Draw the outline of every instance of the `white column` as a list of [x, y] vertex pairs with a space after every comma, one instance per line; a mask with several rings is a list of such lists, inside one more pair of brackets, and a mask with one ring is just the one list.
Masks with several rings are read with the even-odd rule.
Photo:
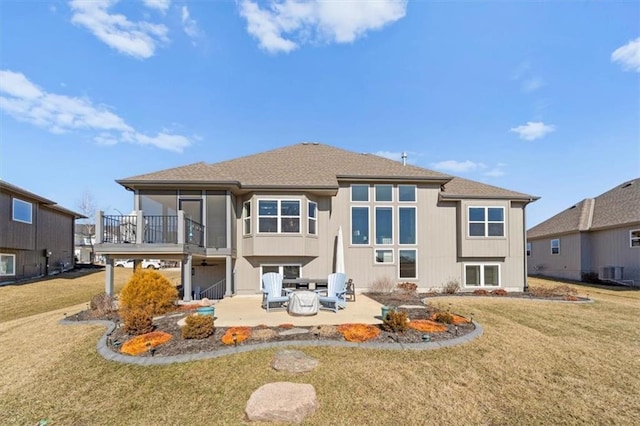
[[136, 244], [142, 244], [144, 241], [145, 225], [144, 220], [143, 211], [139, 210], [135, 213], [137, 214], [136, 225]]
[[177, 219], [178, 221], [177, 228], [178, 226], [177, 239], [177, 243], [180, 244], [185, 244], [185, 239], [184, 218], [184, 211], [180, 210], [177, 211], [178, 215]]
[[182, 284], [184, 293], [183, 300], [187, 302], [192, 300], [192, 254], [184, 256], [182, 263]]
[[105, 293], [110, 296], [114, 296], [114, 260], [110, 255], [106, 255], [105, 278]]
[[232, 282], [233, 277], [232, 270], [232, 261], [231, 256], [226, 256], [225, 259], [226, 275], [225, 273], [226, 284], [225, 293], [225, 297], [229, 297], [232, 296]]

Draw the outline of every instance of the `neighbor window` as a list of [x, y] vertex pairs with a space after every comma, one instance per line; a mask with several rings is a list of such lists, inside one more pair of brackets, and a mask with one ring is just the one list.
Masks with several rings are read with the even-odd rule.
[[399, 207], [399, 244], [416, 244], [416, 207]]
[[376, 244], [382, 244], [386, 245], [393, 244], [393, 211], [392, 207], [375, 207], [375, 222]]
[[399, 250], [399, 278], [417, 278], [417, 254], [416, 250]]
[[258, 200], [258, 231], [261, 233], [300, 233], [300, 200]]
[[0, 254], [0, 276], [15, 276], [15, 255], [11, 254]]
[[375, 252], [375, 262], [376, 264], [383, 263], [393, 263], [393, 250], [389, 249], [376, 249]]
[[351, 201], [355, 201], [368, 202], [369, 200], [369, 185], [356, 184], [351, 186]]
[[526, 244], [526, 254], [527, 256], [531, 256], [532, 248], [532, 243], [528, 242]]
[[500, 268], [498, 264], [465, 264], [465, 286], [487, 286], [496, 287], [500, 285]]
[[631, 230], [630, 233], [630, 247], [640, 247], [640, 229], [636, 230]]
[[399, 192], [398, 198], [400, 202], [416, 202], [416, 185], [398, 185], [398, 194]]
[[17, 221], [32, 224], [32, 203], [27, 202], [13, 197], [13, 212], [12, 217], [14, 221]]
[[504, 236], [504, 207], [468, 207], [468, 235], [471, 237], [500, 237]]
[[243, 205], [243, 221], [244, 225], [243, 230], [244, 235], [247, 235], [251, 234], [251, 203], [250, 201], [246, 201]]
[[308, 234], [315, 235], [317, 234], [317, 203], [309, 201], [308, 204]]
[[382, 202], [389, 202], [393, 200], [393, 185], [375, 185], [375, 201]]
[[351, 244], [369, 244], [369, 207], [351, 207]]
[[560, 240], [558, 239], [554, 239], [550, 241], [551, 250], [551, 254], [554, 255], [560, 254]]

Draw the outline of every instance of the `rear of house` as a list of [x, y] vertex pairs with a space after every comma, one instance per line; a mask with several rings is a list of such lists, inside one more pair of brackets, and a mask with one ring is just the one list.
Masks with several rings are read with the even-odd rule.
[[9, 282], [61, 272], [74, 268], [74, 224], [76, 219], [84, 216], [59, 206], [54, 202], [4, 181], [0, 181], [0, 282]]
[[355, 153], [316, 143], [303, 143], [216, 164], [200, 163], [120, 180], [120, 184], [134, 192], [134, 212], [126, 217], [98, 214], [97, 235], [102, 237], [94, 249], [107, 258], [107, 268], [118, 258], [156, 258], [182, 260], [186, 299], [215, 286], [223, 295], [260, 293], [262, 273], [279, 272], [287, 278], [324, 278], [335, 269], [338, 231], [342, 231], [345, 270], [360, 290], [373, 287], [378, 280], [416, 283], [421, 289], [440, 288], [449, 281], [458, 281], [462, 290], [471, 291], [480, 288], [522, 290], [526, 284], [526, 271], [524, 214], [526, 205], [537, 197], [451, 176], [369, 154]]

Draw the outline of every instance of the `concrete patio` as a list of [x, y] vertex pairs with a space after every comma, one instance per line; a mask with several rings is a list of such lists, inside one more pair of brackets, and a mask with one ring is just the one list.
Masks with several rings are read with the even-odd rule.
[[260, 325], [275, 326], [285, 323], [289, 323], [298, 326], [329, 325], [337, 325], [345, 323], [361, 323], [374, 324], [381, 323], [381, 304], [363, 295], [358, 294], [355, 302], [348, 301], [346, 309], [340, 309], [337, 313], [327, 310], [320, 310], [317, 315], [307, 316], [297, 316], [289, 315], [285, 309], [272, 310], [268, 312], [261, 307], [262, 295], [247, 295], [230, 297], [219, 301], [215, 304], [215, 325], [220, 327], [235, 326], [256, 326]]

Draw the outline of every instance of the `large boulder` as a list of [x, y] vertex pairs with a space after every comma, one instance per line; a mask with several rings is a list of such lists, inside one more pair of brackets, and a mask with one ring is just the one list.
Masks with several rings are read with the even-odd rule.
[[296, 350], [281, 350], [276, 353], [272, 362], [272, 367], [276, 370], [281, 371], [285, 371], [293, 373], [301, 373], [311, 371], [317, 367], [319, 363], [317, 359], [307, 356], [304, 352]]
[[263, 385], [252, 393], [246, 405], [245, 412], [249, 420], [253, 421], [301, 423], [307, 417], [315, 413], [319, 406], [316, 396], [315, 388], [309, 384], [303, 384], [287, 382], [276, 382]]

